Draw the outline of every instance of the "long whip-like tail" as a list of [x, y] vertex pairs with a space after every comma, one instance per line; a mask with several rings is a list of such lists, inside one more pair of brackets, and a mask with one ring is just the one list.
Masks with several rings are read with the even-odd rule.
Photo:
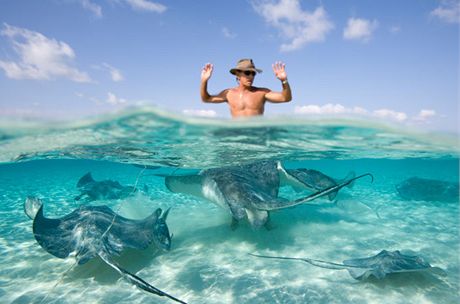
[[366, 176], [371, 176], [371, 182], [373, 182], [373, 174], [368, 173], [355, 177], [336, 185], [320, 190], [308, 196], [291, 201], [285, 202], [284, 200], [281, 204], [278, 200], [273, 202], [270, 201], [262, 203], [258, 203], [256, 207], [258, 209], [269, 211], [272, 210], [280, 209], [280, 205], [283, 208], [287, 208], [295, 206], [301, 204], [309, 202], [318, 198], [340, 190], [342, 188], [350, 184], [356, 180]]
[[331, 262], [313, 259], [307, 258], [288, 257], [276, 256], [272, 256], [260, 255], [249, 253], [249, 255], [257, 257], [274, 259], [287, 260], [296, 260], [306, 262], [312, 265], [328, 269], [340, 269], [338, 270], [352, 268], [366, 269], [369, 267], [364, 267], [349, 265]]
[[366, 176], [370, 176], [371, 178], [371, 182], [373, 182], [373, 175], [369, 173], [366, 173], [348, 180], [344, 182], [337, 185], [326, 188], [316, 192], [306, 197], [298, 199], [294, 201], [295, 204], [299, 204], [308, 202], [320, 197], [327, 195], [333, 192], [337, 191], [346, 186], [352, 183], [356, 180]]
[[125, 279], [129, 282], [146, 291], [155, 294], [159, 296], [164, 296], [169, 298], [174, 301], [179, 302], [177, 303], [187, 304], [187, 303], [173, 296], [168, 294], [153, 286], [148, 283], [141, 278], [131, 273], [124, 269], [119, 266], [109, 258], [103, 255], [98, 256], [107, 264], [113, 268]]

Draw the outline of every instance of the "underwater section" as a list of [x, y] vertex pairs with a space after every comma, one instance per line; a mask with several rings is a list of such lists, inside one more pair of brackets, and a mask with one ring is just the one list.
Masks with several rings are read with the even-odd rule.
[[[150, 109], [140, 109], [107, 118], [62, 124], [27, 122], [0, 126], [0, 303], [175, 303], [171, 300], [141, 288], [136, 278], [187, 303], [457, 303], [460, 291], [459, 230], [459, 149], [457, 136], [406, 131], [390, 126], [357, 120], [271, 120], [259, 119], [233, 122], [168, 116]], [[35, 217], [60, 220], [65, 235], [54, 233], [60, 243], [52, 247], [44, 241], [46, 225]], [[395, 257], [397, 251], [410, 260], [405, 262], [384, 259], [371, 267], [355, 262], [386, 252]], [[253, 255], [299, 258], [303, 260], [261, 258]], [[134, 275], [134, 279], [110, 266], [111, 263]], [[73, 252], [58, 257], [64, 247]], [[138, 236], [145, 229], [146, 238]]]

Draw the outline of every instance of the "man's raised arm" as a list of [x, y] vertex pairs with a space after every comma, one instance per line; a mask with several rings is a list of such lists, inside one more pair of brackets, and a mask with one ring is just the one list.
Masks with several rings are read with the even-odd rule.
[[268, 101], [276, 103], [288, 102], [292, 100], [292, 94], [290, 86], [287, 79], [287, 75], [285, 71], [285, 64], [281, 62], [275, 62], [272, 67], [273, 67], [273, 71], [275, 75], [282, 83], [282, 92], [273, 92], [271, 91], [266, 94], [265, 97]]
[[226, 98], [227, 90], [222, 91], [222, 92], [217, 95], [211, 95], [208, 93], [207, 86], [208, 81], [210, 78], [212, 74], [213, 69], [213, 65], [209, 63], [207, 63], [203, 68], [201, 74], [201, 81], [200, 92], [201, 98], [203, 102], [216, 103], [226, 102], [227, 100]]

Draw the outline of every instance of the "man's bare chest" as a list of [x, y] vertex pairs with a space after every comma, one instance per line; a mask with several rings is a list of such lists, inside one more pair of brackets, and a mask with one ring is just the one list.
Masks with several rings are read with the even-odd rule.
[[254, 92], [246, 91], [242, 92], [234, 91], [230, 91], [227, 97], [228, 102], [232, 107], [241, 108], [258, 108], [264, 105], [265, 100], [263, 92]]

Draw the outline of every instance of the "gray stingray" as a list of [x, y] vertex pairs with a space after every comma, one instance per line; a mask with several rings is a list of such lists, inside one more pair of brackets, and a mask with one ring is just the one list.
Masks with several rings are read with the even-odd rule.
[[111, 257], [119, 255], [125, 248], [145, 249], [153, 242], [156, 246], [164, 250], [169, 250], [171, 245], [171, 238], [166, 221], [169, 209], [164, 214], [160, 208], [156, 209], [151, 215], [142, 220], [134, 220], [125, 218], [115, 213], [108, 206], [82, 206], [65, 216], [57, 219], [46, 218], [43, 214], [43, 205], [40, 199], [33, 197], [28, 197], [24, 205], [25, 212], [33, 221], [33, 230], [34, 236], [39, 245], [49, 253], [59, 258], [75, 257], [79, 265], [83, 264], [95, 257], [99, 257], [107, 264], [114, 269], [125, 279], [129, 282], [146, 291], [160, 296], [164, 296], [181, 303], [186, 303], [149, 284], [139, 277], [120, 267]]
[[137, 188], [130, 186], [125, 186], [121, 185], [118, 181], [109, 180], [97, 181], [94, 180], [90, 172], [81, 177], [77, 184], [77, 188], [81, 191], [81, 194], [75, 197], [75, 200], [79, 200], [86, 195], [88, 201], [100, 200], [107, 199], [123, 199], [136, 192]]
[[346, 269], [353, 278], [357, 280], [365, 280], [374, 277], [377, 279], [384, 279], [387, 275], [395, 273], [429, 271], [433, 271], [439, 274], [444, 274], [444, 271], [440, 268], [431, 266], [426, 260], [419, 256], [402, 254], [399, 250], [393, 251], [383, 250], [376, 255], [369, 257], [344, 260], [342, 264], [307, 258], [284, 257], [278, 256], [271, 256], [251, 254], [250, 255], [258, 257], [287, 260], [298, 260], [303, 261], [315, 266], [330, 269]]
[[373, 177], [371, 174], [365, 174], [322, 189], [308, 196], [291, 201], [277, 196], [282, 182], [296, 180], [295, 176], [290, 176], [277, 161], [262, 161], [245, 165], [203, 170], [196, 175], [180, 176], [166, 176], [165, 181], [166, 187], [173, 192], [189, 194], [209, 200], [232, 213], [233, 227], [239, 221], [247, 218], [254, 229], [267, 224], [269, 217], [269, 211], [291, 207], [311, 201], [317, 198], [335, 193], [342, 188], [349, 185], [355, 180], [367, 176]]
[[[305, 189], [305, 188], [312, 191], [320, 191], [327, 188], [338, 185], [344, 181], [352, 179], [356, 176], [354, 172], [350, 172], [347, 177], [340, 181], [336, 180], [317, 170], [311, 169], [301, 168], [299, 169], [286, 169], [286, 174], [284, 175], [288, 180], [286, 183], [291, 185], [297, 191]], [[337, 195], [338, 191], [329, 194], [328, 196], [329, 200], [334, 200]], [[347, 187], [351, 188], [354, 185], [351, 182]]]
[[419, 200], [428, 201], [451, 202], [459, 202], [459, 183], [450, 182], [438, 180], [421, 178], [417, 177], [412, 177], [405, 180], [396, 186], [396, 189], [401, 197], [405, 200]]

